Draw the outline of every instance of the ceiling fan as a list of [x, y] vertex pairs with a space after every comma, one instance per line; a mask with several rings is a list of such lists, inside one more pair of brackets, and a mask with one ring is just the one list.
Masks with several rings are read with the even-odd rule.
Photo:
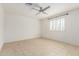
[[32, 9], [37, 11], [39, 12], [35, 15], [41, 14], [39, 13], [47, 14], [45, 11], [51, 7], [49, 6], [48, 6], [44, 8], [38, 5], [39, 4], [30, 3], [26, 3], [27, 5], [32, 6], [32, 5], [39, 8], [39, 9], [32, 8]]

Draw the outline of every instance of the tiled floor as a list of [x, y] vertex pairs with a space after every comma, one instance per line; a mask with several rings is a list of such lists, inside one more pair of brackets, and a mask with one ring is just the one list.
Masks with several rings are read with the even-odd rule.
[[1, 50], [0, 55], [5, 56], [3, 55], [7, 56], [5, 55], [10, 56], [12, 55], [13, 56], [28, 56], [26, 55], [31, 56], [58, 56], [63, 55], [61, 56], [66, 55], [77, 55], [78, 57], [79, 53], [79, 47], [71, 45], [68, 44], [55, 41], [46, 39], [32, 39], [30, 40], [26, 40], [20, 41], [9, 43], [4, 44], [2, 51]]

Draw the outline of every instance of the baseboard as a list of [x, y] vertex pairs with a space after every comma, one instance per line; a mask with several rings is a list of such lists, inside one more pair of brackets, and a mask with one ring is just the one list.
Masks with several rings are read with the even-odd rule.
[[17, 42], [15, 41], [27, 40], [33, 39], [40, 38], [40, 36], [33, 36], [29, 37], [27, 39], [27, 37], [14, 39], [9, 41], [5, 41], [4, 43]]
[[62, 43], [67, 44], [73, 46], [79, 47], [79, 45], [74, 44], [63, 41], [60, 41], [55, 39], [51, 39], [46, 37], [41, 37], [44, 39], [50, 40]]

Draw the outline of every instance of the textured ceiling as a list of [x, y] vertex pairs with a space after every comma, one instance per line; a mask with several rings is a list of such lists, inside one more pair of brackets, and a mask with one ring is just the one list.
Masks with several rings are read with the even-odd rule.
[[34, 6], [30, 6], [26, 5], [23, 3], [4, 3], [3, 6], [5, 13], [12, 14], [14, 14], [19, 15], [17, 14], [22, 15], [29, 17], [31, 17], [35, 18], [40, 19], [53, 15], [55, 15], [62, 12], [70, 10], [77, 8], [79, 8], [79, 4], [77, 3], [38, 3], [39, 5], [45, 8], [46, 7], [49, 5], [52, 6], [44, 12], [48, 13], [48, 15], [41, 13], [38, 15], [34, 15], [39, 12], [32, 9]]

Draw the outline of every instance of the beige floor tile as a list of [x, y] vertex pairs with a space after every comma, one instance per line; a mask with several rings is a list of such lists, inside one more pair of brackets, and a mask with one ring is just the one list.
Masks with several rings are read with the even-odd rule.
[[0, 53], [1, 56], [62, 56], [66, 55], [69, 56], [67, 55], [74, 56], [72, 55], [76, 56], [79, 56], [79, 47], [71, 45], [64, 43], [59, 42], [51, 40], [40, 38], [42, 39], [38, 38], [40, 39], [36, 39], [26, 40], [20, 41], [9, 43], [4, 44], [4, 45], [1, 52]]

